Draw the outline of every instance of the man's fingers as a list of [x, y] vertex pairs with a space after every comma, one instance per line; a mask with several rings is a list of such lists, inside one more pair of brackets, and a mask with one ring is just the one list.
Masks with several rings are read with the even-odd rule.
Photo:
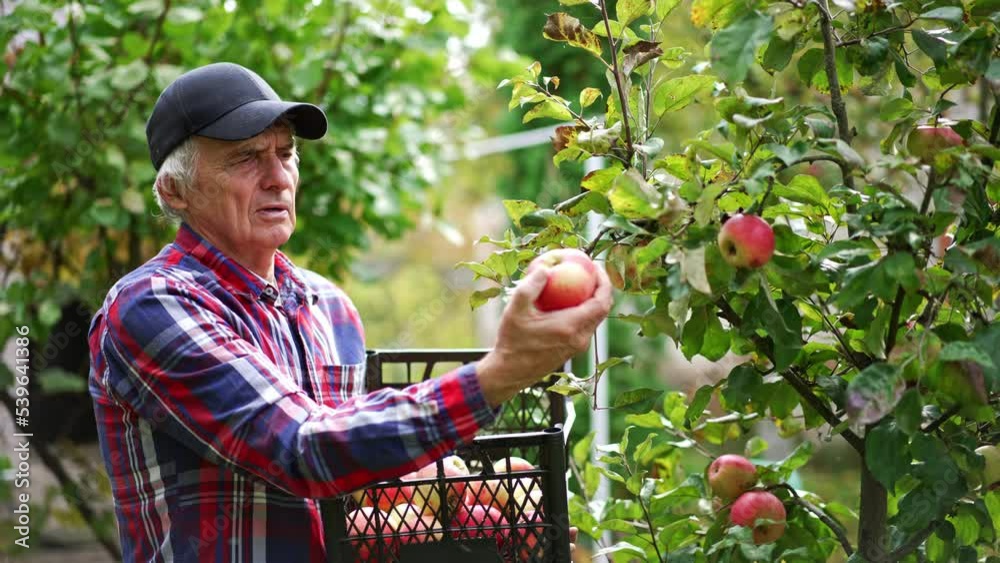
[[532, 307], [534, 302], [542, 292], [548, 280], [548, 269], [543, 267], [539, 267], [517, 282], [510, 304], [515, 310], [522, 311]]

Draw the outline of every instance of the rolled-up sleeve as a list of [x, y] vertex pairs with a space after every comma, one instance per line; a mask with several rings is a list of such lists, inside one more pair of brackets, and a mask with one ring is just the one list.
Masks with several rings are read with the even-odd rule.
[[252, 331], [211, 294], [169, 278], [154, 276], [132, 284], [120, 292], [106, 312], [106, 334], [100, 346], [108, 364], [108, 386], [115, 396], [150, 424], [210, 460], [226, 464], [295, 495], [306, 497], [327, 497], [358, 489], [375, 481], [400, 476], [447, 454], [493, 421], [499, 411], [489, 407], [480, 388], [474, 364], [401, 390], [386, 389], [359, 396], [333, 407], [316, 402], [251, 340]]

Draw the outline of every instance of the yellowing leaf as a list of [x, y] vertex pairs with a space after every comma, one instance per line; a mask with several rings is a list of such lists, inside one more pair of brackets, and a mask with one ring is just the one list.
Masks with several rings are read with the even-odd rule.
[[629, 170], [615, 178], [612, 189], [608, 192], [608, 198], [615, 212], [629, 219], [644, 218], [653, 218], [658, 214], [655, 203], [659, 195], [645, 180], [640, 173], [633, 169]]
[[581, 91], [580, 96], [580, 103], [583, 108], [585, 108], [589, 106], [601, 96], [603, 95], [600, 90], [596, 88], [588, 87]]
[[711, 27], [715, 29], [726, 26], [749, 9], [746, 3], [733, 0], [694, 0], [691, 9], [691, 22], [698, 27]]
[[556, 13], [548, 16], [547, 21], [542, 32], [546, 38], [556, 41], [562, 41], [589, 51], [600, 57], [602, 53], [601, 41], [596, 35], [581, 24], [579, 20], [565, 13]]
[[574, 117], [568, 108], [561, 104], [552, 100], [547, 100], [538, 104], [526, 113], [522, 121], [523, 123], [527, 123], [535, 119], [545, 117], [561, 120], [570, 120]]
[[623, 25], [627, 25], [638, 18], [648, 14], [652, 11], [654, 4], [653, 0], [618, 0], [616, 6], [617, 20]]

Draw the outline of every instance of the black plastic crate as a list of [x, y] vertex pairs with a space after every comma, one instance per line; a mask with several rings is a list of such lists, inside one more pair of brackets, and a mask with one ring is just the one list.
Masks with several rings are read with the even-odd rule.
[[[394, 480], [370, 486], [364, 494], [322, 501], [325, 543], [329, 562], [334, 563], [486, 563], [503, 562], [570, 563], [568, 508], [566, 486], [566, 449], [563, 429], [558, 426], [541, 431], [477, 437], [454, 453], [468, 465], [471, 475], [466, 477], [445, 476], [443, 462], [436, 462], [437, 476], [408, 481]], [[510, 457], [523, 457], [537, 469], [508, 472], [494, 472], [493, 465], [499, 461], [510, 468]], [[505, 495], [507, 502], [491, 511], [484, 508], [483, 497]], [[404, 498], [414, 499], [383, 513], [376, 505], [396, 503]], [[486, 490], [488, 495], [473, 494]]]
[[[402, 388], [454, 369], [462, 365], [478, 361], [487, 353], [489, 349], [413, 349], [409, 350], [368, 350], [366, 365], [366, 389], [373, 390], [389, 387]], [[545, 390], [552, 383], [543, 381], [524, 390], [505, 403], [501, 416], [485, 432], [492, 433], [511, 433], [542, 430], [561, 424], [568, 426], [572, 424], [572, 402], [562, 395]], [[570, 420], [567, 424], [567, 412]]]

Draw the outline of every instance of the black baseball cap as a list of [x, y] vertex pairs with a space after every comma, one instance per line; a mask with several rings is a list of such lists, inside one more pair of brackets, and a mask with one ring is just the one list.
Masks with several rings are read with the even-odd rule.
[[258, 75], [249, 69], [233, 63], [215, 63], [195, 69], [183, 74], [166, 87], [157, 100], [146, 126], [146, 133], [151, 159], [155, 169], [159, 169], [171, 151], [193, 135], [222, 140], [241, 140], [250, 138], [264, 131], [281, 116], [285, 116], [292, 122], [297, 136], [307, 139], [319, 139], [325, 135], [328, 122], [323, 111], [313, 104], [282, 101], [272, 88]]

